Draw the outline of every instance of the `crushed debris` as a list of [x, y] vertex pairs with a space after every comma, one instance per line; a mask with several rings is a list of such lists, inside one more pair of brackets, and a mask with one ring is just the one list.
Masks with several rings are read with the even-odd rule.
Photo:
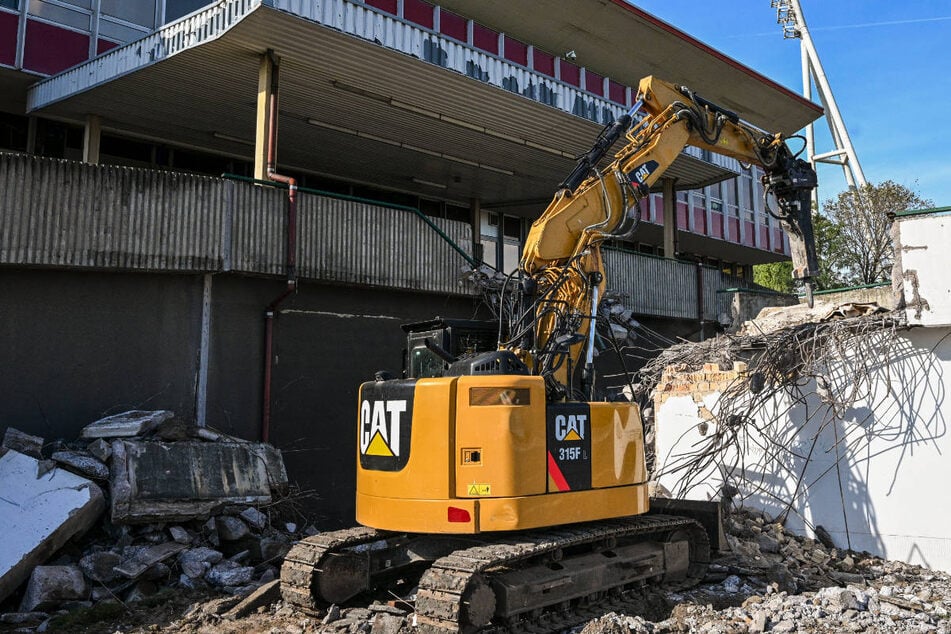
[[[317, 529], [308, 525], [299, 534], [286, 530], [290, 518], [298, 519], [295, 496], [289, 496], [287, 478], [280, 452], [268, 445], [239, 440], [223, 434], [177, 423], [173, 413], [135, 411], [106, 418], [84, 428], [86, 439], [69, 442], [45, 440], [8, 427], [0, 454], [0, 528], [5, 541], [0, 551], [0, 632], [55, 631], [56, 619], [87, 610], [95, 614], [126, 615], [169, 591], [188, 594], [243, 596], [277, 579], [281, 559], [296, 539]], [[72, 625], [58, 631], [75, 631]], [[112, 514], [102, 513], [111, 504]]]
[[[951, 577], [899, 562], [887, 561], [861, 553], [826, 547], [817, 541], [789, 533], [779, 521], [759, 512], [743, 510], [728, 515], [725, 526], [731, 550], [714, 561], [704, 583], [688, 592], [666, 593], [658, 589], [636, 590], [623, 597], [624, 608], [592, 613], [592, 620], [565, 633], [574, 634], [777, 632], [951, 632]], [[318, 632], [413, 633], [413, 587], [401, 595], [371, 596], [344, 606], [332, 606], [315, 614], [304, 614], [280, 601], [278, 580], [272, 579], [251, 591], [224, 596], [219, 589], [209, 588], [215, 593], [196, 596], [183, 587], [132, 603], [106, 602], [121, 609], [117, 612], [105, 611], [102, 605], [78, 609], [50, 621], [48, 631], [80, 631], [90, 634], [180, 632], [240, 634], [314, 633]], [[24, 612], [0, 616], [0, 632], [5, 622], [24, 632], [32, 632], [48, 617]]]
[[876, 303], [859, 303], [851, 302], [839, 304], [826, 302], [816, 302], [812, 308], [805, 304], [799, 304], [791, 306], [767, 307], [761, 310], [755, 319], [743, 322], [736, 335], [743, 336], [768, 335], [779, 330], [810, 323], [828, 322], [838, 319], [855, 318], [889, 311]]

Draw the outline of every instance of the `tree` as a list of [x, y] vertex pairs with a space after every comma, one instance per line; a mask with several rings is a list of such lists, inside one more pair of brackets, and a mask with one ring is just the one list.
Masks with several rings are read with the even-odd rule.
[[[841, 232], [837, 225], [824, 216], [813, 210], [812, 216], [813, 228], [820, 273], [816, 280], [816, 286], [819, 291], [844, 285], [841, 276], [838, 272], [838, 254], [841, 249]], [[754, 266], [754, 283], [782, 293], [800, 292], [802, 288], [792, 277], [792, 261], [784, 261], [758, 265]]]
[[919, 209], [933, 206], [933, 202], [922, 198], [908, 188], [892, 181], [886, 181], [878, 185], [868, 184], [860, 188], [851, 188], [838, 194], [834, 200], [827, 200], [823, 207], [826, 216], [833, 226], [830, 235], [821, 237], [817, 229], [817, 244], [825, 262], [822, 267], [827, 269], [832, 281], [842, 285], [859, 285], [887, 281], [890, 277], [893, 254], [889, 229], [892, 222], [888, 215], [911, 209]]
[[814, 236], [819, 267], [819, 274], [816, 280], [816, 290], [825, 290], [847, 286], [842, 271], [841, 253], [843, 246], [843, 233], [840, 225], [814, 210], [812, 216]]
[[794, 287], [792, 276], [792, 265], [791, 261], [782, 261], [756, 265], [753, 267], [754, 277], [754, 283], [781, 293], [793, 293]]

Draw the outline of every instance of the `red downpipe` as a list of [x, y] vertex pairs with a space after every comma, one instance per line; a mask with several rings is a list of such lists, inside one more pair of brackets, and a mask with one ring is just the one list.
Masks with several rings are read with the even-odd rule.
[[292, 177], [279, 174], [276, 169], [277, 122], [278, 101], [277, 97], [279, 85], [278, 78], [278, 67], [269, 51], [269, 60], [272, 65], [271, 89], [269, 98], [267, 176], [269, 180], [286, 184], [288, 189], [286, 264], [287, 288], [268, 305], [265, 312], [265, 341], [263, 410], [261, 436], [263, 442], [269, 442], [272, 373], [273, 367], [273, 324], [278, 308], [288, 296], [296, 292], [297, 288], [296, 253], [297, 197], [297, 181]]

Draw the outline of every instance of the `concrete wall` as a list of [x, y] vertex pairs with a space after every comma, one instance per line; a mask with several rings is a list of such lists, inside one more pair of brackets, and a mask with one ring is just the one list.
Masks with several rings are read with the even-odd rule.
[[[763, 403], [744, 421], [721, 421], [720, 411], [737, 411], [737, 399], [749, 399], [743, 371], [667, 374], [655, 401], [656, 444], [660, 483], [668, 489], [694, 499], [718, 499], [725, 481], [740, 489], [736, 501], [762, 508], [775, 516], [785, 516], [788, 528], [809, 534], [817, 524], [828, 529], [837, 545], [943, 570], [951, 570], [951, 537], [946, 530], [951, 514], [946, 501], [945, 485], [951, 478], [951, 435], [947, 430], [951, 384], [951, 328], [913, 328], [892, 336], [882, 333], [864, 339], [863, 365], [874, 356], [880, 361], [867, 366], [870, 374], [858, 377], [849, 357], [826, 359], [825, 379], [832, 393], [840, 395], [856, 389], [848, 406], [830, 406], [813, 380], [804, 380]], [[711, 445], [719, 432], [724, 448], [707, 467], [693, 471], [682, 469], [700, 449]]]
[[[0, 435], [9, 425], [49, 439], [74, 439], [83, 426], [103, 416], [133, 408], [170, 409], [188, 420], [197, 416], [202, 317], [205, 275], [104, 273], [9, 269], [0, 273], [0, 349], [4, 350], [0, 387]], [[359, 385], [381, 368], [399, 373], [404, 339], [400, 324], [440, 316], [472, 318], [475, 307], [470, 298], [303, 283], [298, 294], [285, 301], [275, 322], [271, 441], [283, 451], [290, 479], [319, 497], [311, 507], [321, 529], [353, 524], [356, 394]], [[210, 427], [248, 439], [260, 439], [262, 404], [264, 309], [285, 287], [282, 281], [218, 273], [211, 278], [205, 419]]]
[[136, 408], [171, 409], [187, 417], [193, 417], [202, 288], [200, 276], [188, 275], [114, 274], [0, 269], [0, 348], [4, 364], [0, 376], [0, 431], [10, 425], [51, 439], [62, 437], [72, 440], [81, 427], [105, 415]]

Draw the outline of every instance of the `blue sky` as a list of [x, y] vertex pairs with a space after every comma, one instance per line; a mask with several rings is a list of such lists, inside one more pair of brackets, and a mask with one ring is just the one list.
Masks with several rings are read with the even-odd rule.
[[[808, 27], [868, 182], [874, 183], [891, 180], [907, 186], [937, 206], [951, 206], [951, 0], [800, 0]], [[722, 0], [713, 4], [694, 0], [632, 0], [634, 4], [798, 93], [802, 92], [799, 40], [784, 40], [769, 0]], [[832, 198], [847, 186], [840, 166], [819, 165], [820, 201]], [[824, 118], [817, 123], [817, 152], [833, 149]]]

